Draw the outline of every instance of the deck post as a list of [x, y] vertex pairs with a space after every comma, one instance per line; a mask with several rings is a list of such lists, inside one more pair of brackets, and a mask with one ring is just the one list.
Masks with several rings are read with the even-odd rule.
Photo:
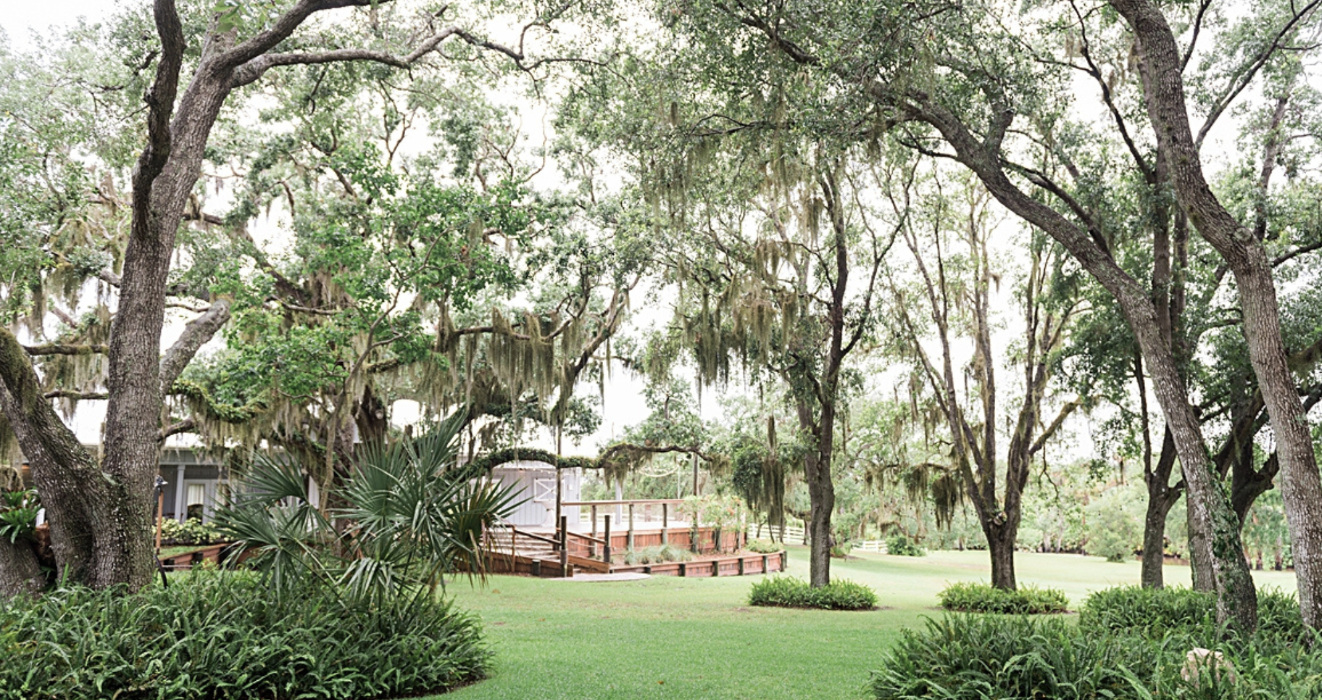
[[635, 549], [634, 542], [634, 503], [630, 502], [628, 505], [628, 519], [627, 542], [627, 547], [629, 551], [633, 551]]
[[610, 565], [611, 559], [611, 551], [612, 547], [611, 534], [611, 516], [608, 512], [604, 517], [604, 540], [605, 544], [603, 550], [603, 561]]
[[559, 519], [560, 530], [559, 535], [560, 561], [561, 573], [562, 577], [571, 577], [568, 561], [567, 538], [567, 516], [560, 514]]
[[679, 577], [687, 577], [687, 562], [679, 562]]
[[668, 503], [662, 502], [662, 543], [664, 547], [669, 544], [668, 537]]
[[769, 558], [767, 554], [762, 554], [762, 573], [765, 574], [769, 573], [769, 568], [768, 564], [769, 562]]
[[787, 550], [782, 550], [780, 553], [780, 571], [785, 571], [787, 567]]
[[741, 555], [738, 560], [738, 576], [745, 576], [745, 558]]
[[[591, 528], [591, 536], [596, 539], [597, 533], [597, 506], [593, 505], [591, 508], [591, 517], [592, 521]], [[592, 541], [589, 541], [589, 558], [592, 558], [596, 556], [596, 543]]]

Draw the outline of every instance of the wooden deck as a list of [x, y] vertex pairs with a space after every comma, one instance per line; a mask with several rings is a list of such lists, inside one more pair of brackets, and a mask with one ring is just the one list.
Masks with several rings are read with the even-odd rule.
[[[526, 530], [508, 527], [491, 531], [486, 538], [484, 565], [487, 573], [505, 573], [549, 577], [571, 577], [576, 573], [643, 573], [653, 575], [710, 577], [760, 574], [786, 570], [787, 554], [783, 551], [771, 554], [749, 553], [722, 554], [726, 551], [737, 551], [746, 544], [741, 532], [719, 532], [720, 546], [718, 552], [717, 541], [718, 533], [712, 528], [694, 528], [686, 527], [636, 529], [621, 533], [604, 532], [598, 537], [570, 530]], [[648, 564], [610, 564], [611, 555], [663, 546], [663, 544], [693, 552], [700, 558], [683, 562], [660, 562]]]

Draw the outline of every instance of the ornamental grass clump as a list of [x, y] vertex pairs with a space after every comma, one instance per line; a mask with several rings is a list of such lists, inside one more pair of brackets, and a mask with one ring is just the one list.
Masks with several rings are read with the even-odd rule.
[[0, 700], [206, 699], [211, 700], [330, 698], [365, 700], [439, 693], [484, 677], [491, 656], [476, 621], [435, 596], [396, 597], [377, 605], [337, 595], [335, 590], [306, 581], [284, 590], [271, 588], [255, 573], [199, 570], [173, 578], [168, 588], [154, 585], [131, 595], [120, 589], [97, 591], [81, 587], [54, 590], [38, 598], [0, 599]]
[[1031, 586], [1021, 586], [1015, 590], [1000, 589], [985, 583], [952, 583], [938, 595], [942, 608], [950, 611], [1004, 614], [1050, 614], [1067, 612], [1068, 600], [1062, 591], [1054, 589], [1042, 589]]
[[808, 582], [795, 578], [778, 576], [765, 579], [754, 584], [750, 592], [749, 603], [755, 606], [765, 606], [841, 610], [869, 610], [877, 607], [877, 596], [870, 588], [847, 580], [835, 580], [824, 586], [812, 587]]

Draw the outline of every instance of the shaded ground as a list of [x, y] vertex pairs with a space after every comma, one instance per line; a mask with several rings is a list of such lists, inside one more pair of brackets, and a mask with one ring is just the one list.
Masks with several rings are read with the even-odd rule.
[[[443, 697], [449, 700], [589, 700], [650, 698], [851, 700], [862, 698], [869, 671], [902, 628], [921, 625], [923, 616], [938, 616], [936, 595], [948, 582], [988, 580], [990, 566], [985, 552], [938, 552], [919, 559], [864, 553], [832, 564], [833, 577], [846, 578], [874, 587], [885, 609], [868, 612], [835, 612], [748, 608], [747, 589], [761, 577], [685, 578], [657, 577], [641, 581], [577, 584], [557, 580], [501, 576], [491, 578], [485, 588], [453, 583], [450, 590], [461, 607], [481, 616], [496, 656], [492, 678]], [[1108, 564], [1099, 558], [1074, 555], [1017, 554], [1019, 581], [1062, 589], [1077, 607], [1091, 590], [1139, 581], [1139, 563]], [[1293, 573], [1254, 572], [1259, 584], [1294, 591]], [[807, 576], [806, 548], [790, 547], [790, 575]], [[1189, 568], [1171, 566], [1166, 569], [1167, 583], [1188, 585]]]

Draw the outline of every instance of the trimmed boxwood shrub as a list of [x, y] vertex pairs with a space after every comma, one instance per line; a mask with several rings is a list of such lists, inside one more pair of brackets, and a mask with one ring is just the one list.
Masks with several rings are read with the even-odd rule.
[[926, 556], [926, 550], [908, 537], [902, 534], [897, 534], [889, 537], [886, 541], [887, 553], [891, 555], [917, 557]]
[[870, 588], [847, 580], [836, 580], [823, 587], [814, 588], [807, 582], [796, 578], [777, 576], [757, 582], [752, 588], [749, 599], [750, 605], [841, 610], [868, 610], [877, 607], [877, 596]]
[[199, 571], [173, 580], [167, 589], [156, 585], [130, 595], [121, 590], [58, 589], [35, 600], [24, 598], [0, 601], [0, 700], [184, 699], [247, 699], [338, 698], [364, 700], [438, 693], [484, 677], [490, 655], [475, 619], [430, 595], [374, 606], [344, 603], [327, 587], [304, 587], [278, 595], [252, 573]]
[[1054, 589], [1043, 589], [1030, 586], [1019, 586], [1017, 590], [1011, 591], [996, 588], [986, 583], [956, 583], [950, 585], [939, 594], [941, 607], [951, 611], [1008, 614], [1046, 614], [1067, 612], [1068, 600], [1062, 591]]

